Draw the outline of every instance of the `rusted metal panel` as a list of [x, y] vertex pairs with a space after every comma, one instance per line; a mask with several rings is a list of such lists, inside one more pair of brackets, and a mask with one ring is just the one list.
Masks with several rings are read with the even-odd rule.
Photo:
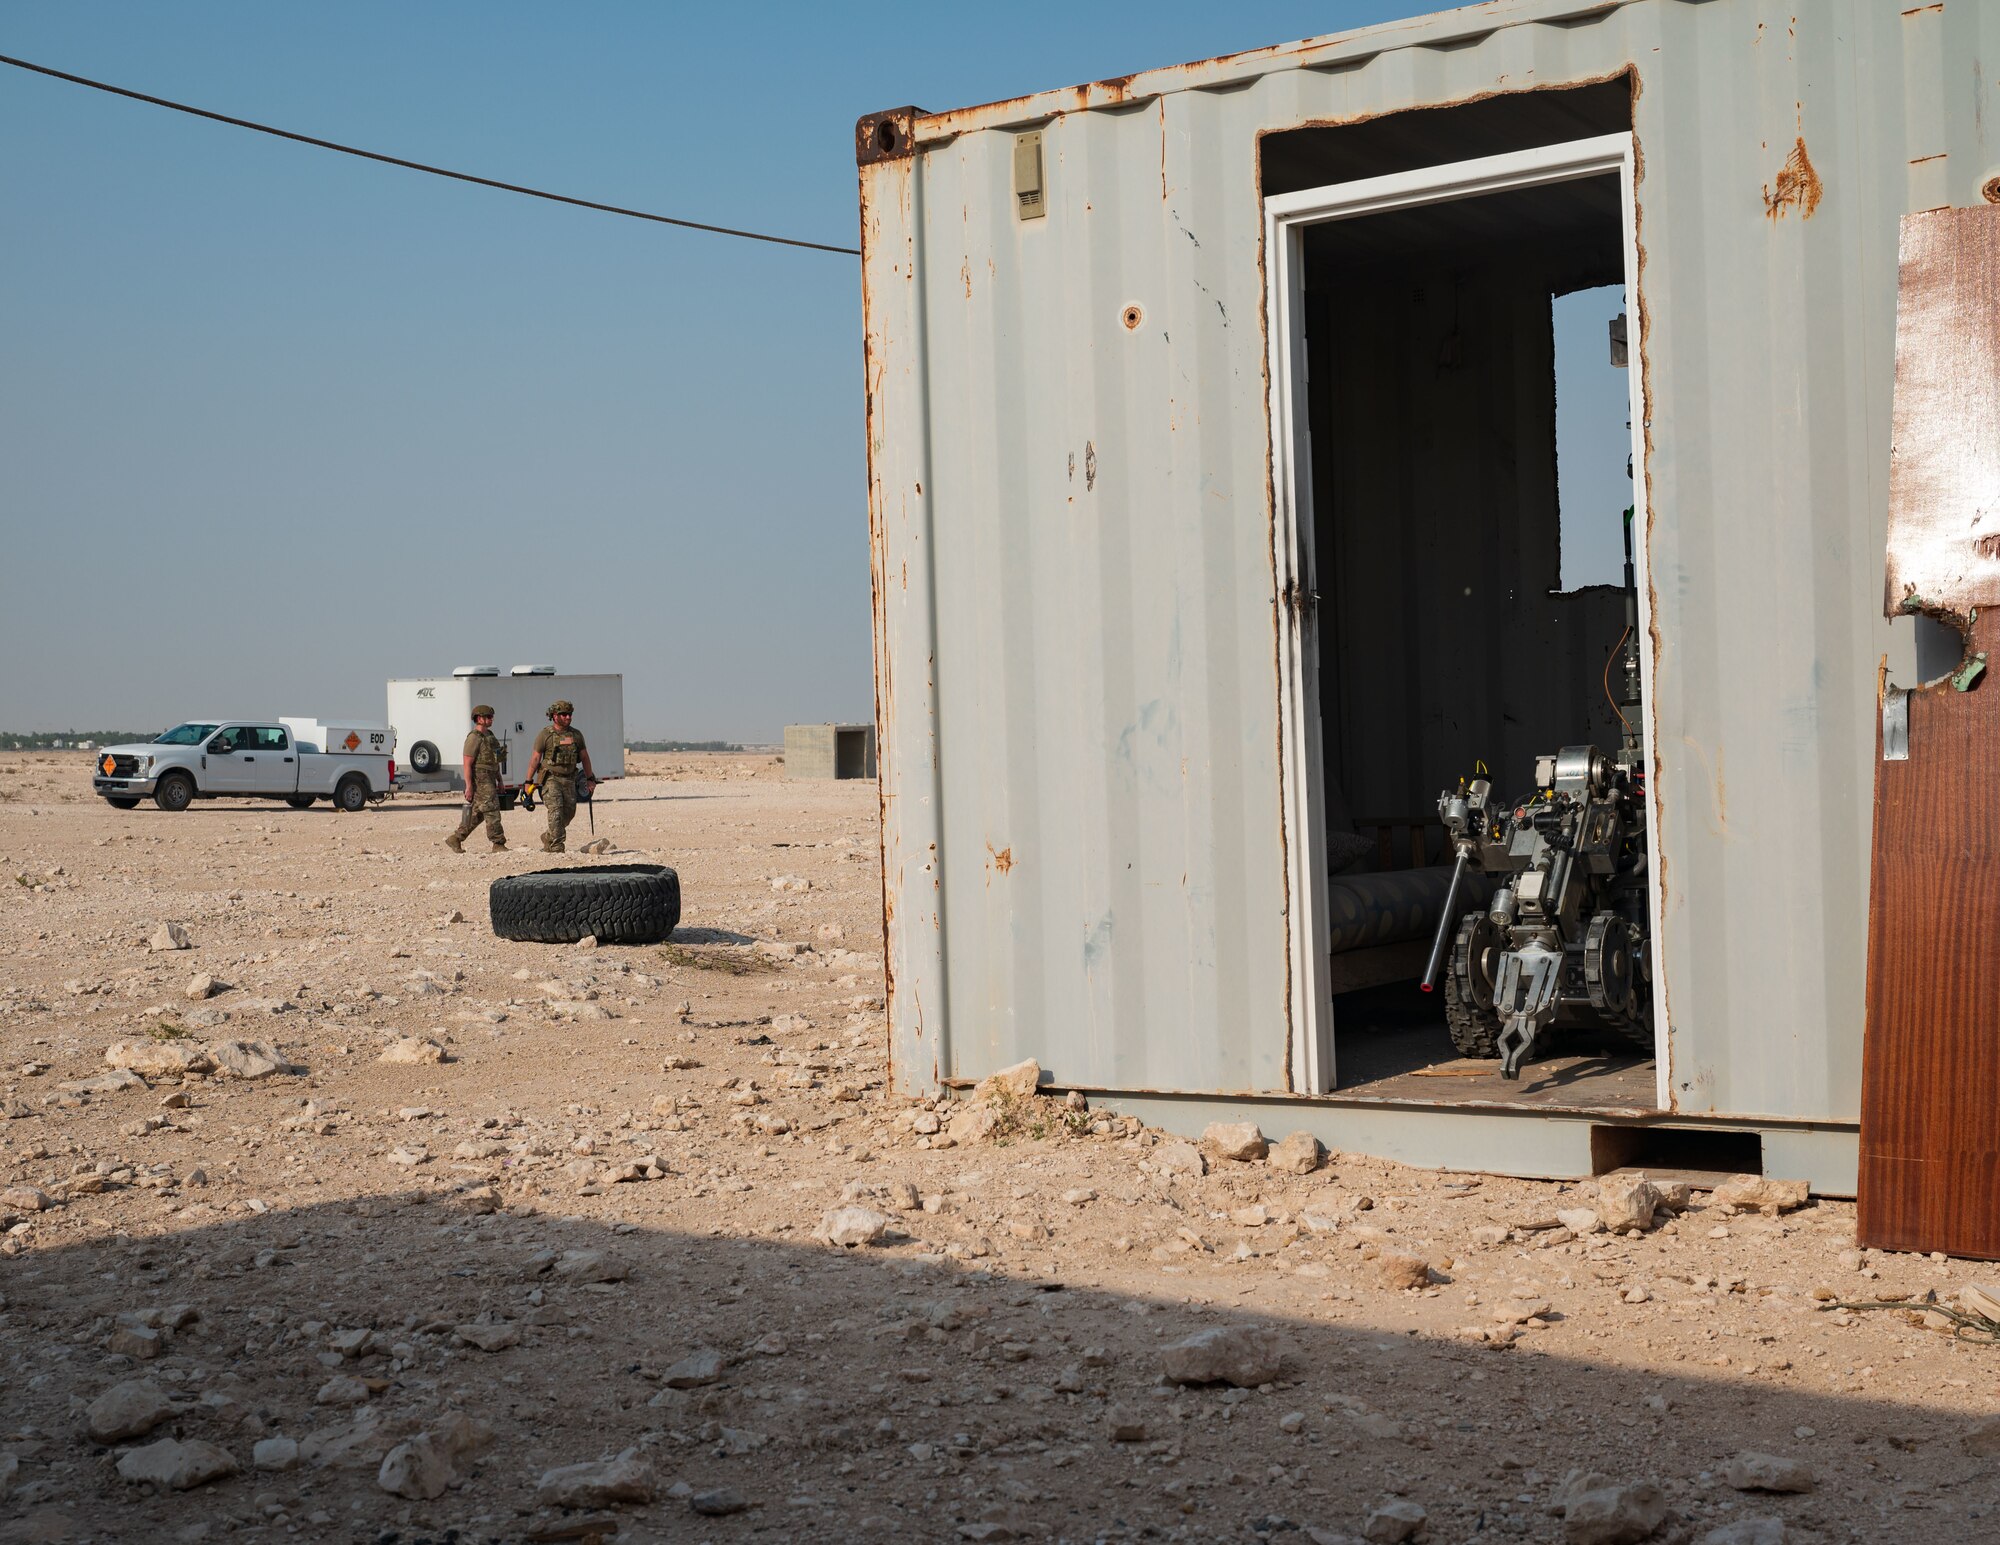
[[1885, 610], [1924, 610], [1961, 616], [2000, 600], [2000, 207], [1936, 210], [1908, 217], [1902, 232]]
[[[1850, 1121], [1858, 1112], [1878, 658], [1908, 659], [1910, 624], [1879, 617], [1889, 466], [1897, 220], [1911, 210], [1976, 202], [2000, 155], [1987, 147], [1978, 60], [2000, 58], [2000, 7], [1957, 2], [1910, 14], [1862, 0], [1799, 7], [1739, 0], [1581, 5], [1518, 0], [962, 111], [909, 117], [913, 154], [863, 167], [881, 739], [898, 1071], [968, 1075], [1033, 1054], [1064, 1079], [1118, 1088], [1243, 1091], [1285, 1088], [1290, 983], [1263, 313], [1258, 141], [1269, 132], [1634, 74], [1641, 276], [1633, 360], [1644, 373], [1648, 560], [1655, 641], [1649, 734], [1664, 894], [1661, 934], [1676, 1109]], [[1011, 184], [1015, 129], [1042, 132], [1047, 215], [1016, 219]]]
[[932, 501], [927, 493], [930, 407], [919, 278], [921, 182], [909, 157], [884, 156], [862, 168], [862, 265], [878, 758], [892, 1078], [905, 1087], [930, 1087], [945, 1064], [944, 946], [940, 870], [934, 586], [931, 570]]
[[1990, 794], [2000, 779], [2000, 692], [1978, 669], [1997, 642], [1991, 606], [2000, 581], [2000, 209], [1984, 207], [1916, 213], [1903, 222], [1895, 367], [1894, 441], [1888, 526], [1887, 607], [1952, 618], [1965, 629], [1959, 668], [1901, 695], [1903, 744], [1896, 756], [1887, 712], [1876, 785], [1858, 1225], [1864, 1245], [2000, 1258], [2000, 1012], [1992, 987], [2000, 977], [2000, 818]]

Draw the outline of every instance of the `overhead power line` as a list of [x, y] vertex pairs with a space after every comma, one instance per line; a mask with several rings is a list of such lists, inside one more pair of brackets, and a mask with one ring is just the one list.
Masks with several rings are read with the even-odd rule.
[[643, 211], [488, 178], [339, 143], [182, 103], [1, 54], [1, 64], [200, 118], [355, 157], [542, 200], [677, 227], [791, 247], [858, 256], [859, 249], [746, 230]]

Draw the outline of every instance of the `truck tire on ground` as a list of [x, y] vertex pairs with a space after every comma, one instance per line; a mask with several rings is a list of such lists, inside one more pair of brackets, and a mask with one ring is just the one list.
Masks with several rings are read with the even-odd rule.
[[309, 809], [315, 802], [315, 797], [310, 795], [296, 795], [287, 797], [286, 802], [290, 807], [296, 810]]
[[501, 938], [526, 942], [571, 943], [590, 935], [605, 943], [642, 944], [667, 940], [679, 921], [681, 904], [677, 872], [671, 868], [650, 864], [586, 866], [503, 877], [493, 882], [489, 897], [492, 929]]
[[163, 810], [176, 812], [186, 810], [194, 799], [195, 787], [191, 778], [185, 772], [172, 772], [162, 777], [156, 786], [154, 797], [156, 805]]
[[418, 740], [411, 746], [409, 761], [411, 769], [420, 774], [428, 775], [437, 771], [441, 764], [441, 756], [438, 748], [432, 743], [426, 740]]
[[140, 802], [139, 798], [122, 796], [107, 796], [107, 803], [114, 808], [122, 810], [128, 810], [135, 809]]
[[342, 780], [334, 792], [333, 801], [338, 810], [348, 813], [356, 813], [364, 809], [370, 796], [366, 778], [358, 774], [351, 774]]

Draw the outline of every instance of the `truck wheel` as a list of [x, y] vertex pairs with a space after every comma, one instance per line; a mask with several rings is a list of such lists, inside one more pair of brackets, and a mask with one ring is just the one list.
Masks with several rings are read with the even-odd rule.
[[108, 804], [117, 809], [124, 810], [135, 809], [141, 801], [136, 797], [122, 796], [106, 796]]
[[493, 932], [503, 939], [545, 943], [571, 943], [590, 935], [605, 943], [644, 944], [668, 939], [679, 921], [681, 907], [677, 872], [659, 865], [605, 865], [537, 872], [500, 878], [490, 887], [489, 902]]
[[438, 748], [432, 743], [426, 740], [419, 740], [411, 746], [409, 759], [412, 770], [420, 774], [428, 775], [437, 771], [441, 764], [441, 756]]
[[286, 802], [290, 807], [296, 810], [302, 810], [309, 809], [315, 802], [315, 797], [308, 795], [295, 795], [287, 797]]
[[174, 772], [163, 776], [156, 786], [154, 797], [156, 805], [163, 810], [177, 812], [186, 810], [193, 801], [196, 792], [193, 780], [186, 773]]
[[364, 809], [370, 796], [366, 778], [357, 773], [349, 775], [340, 782], [333, 795], [333, 803], [338, 810], [348, 813], [357, 813]]

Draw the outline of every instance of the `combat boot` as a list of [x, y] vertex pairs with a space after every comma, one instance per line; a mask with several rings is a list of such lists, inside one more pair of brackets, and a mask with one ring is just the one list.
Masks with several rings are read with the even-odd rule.
[[445, 845], [456, 853], [463, 853], [463, 839], [455, 833], [444, 839]]
[[540, 845], [542, 852], [558, 852], [562, 851], [562, 846], [551, 842], [548, 837], [545, 836], [541, 840]]
[[508, 845], [503, 841], [494, 843], [490, 846], [493, 852], [503, 852], [508, 851]]

